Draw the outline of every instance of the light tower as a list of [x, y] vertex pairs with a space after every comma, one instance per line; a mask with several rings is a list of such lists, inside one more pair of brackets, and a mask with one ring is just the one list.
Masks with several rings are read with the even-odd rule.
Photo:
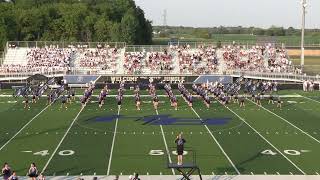
[[304, 41], [305, 25], [305, 17], [307, 4], [306, 0], [302, 0], [301, 2], [302, 8], [302, 23], [301, 38], [301, 67], [303, 70], [304, 62]]

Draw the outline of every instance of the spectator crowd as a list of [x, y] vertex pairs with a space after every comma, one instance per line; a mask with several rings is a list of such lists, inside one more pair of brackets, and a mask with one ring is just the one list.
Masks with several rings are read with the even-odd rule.
[[[18, 64], [4, 64], [0, 66], [0, 73], [21, 73], [28, 72], [37, 73], [64, 72], [69, 71], [72, 67], [79, 68], [79, 70], [94, 70], [97, 72], [103, 70], [108, 70], [108, 72], [116, 73], [123, 69], [123, 73], [128, 74], [163, 73], [168, 74], [172, 73], [191, 74], [208, 74], [226, 71], [244, 71], [274, 73], [290, 73], [301, 74], [301, 70], [294, 67], [292, 63], [289, 59], [285, 49], [279, 47], [275, 47], [270, 44], [266, 45], [253, 46], [249, 48], [236, 45], [225, 46], [221, 48], [217, 48], [209, 45], [203, 45], [193, 48], [187, 45], [172, 45], [162, 51], [147, 52], [144, 50], [136, 52], [125, 52], [115, 47], [106, 46], [99, 45], [95, 48], [90, 48], [87, 46], [69, 46], [65, 48], [61, 48], [53, 45], [40, 48], [32, 48], [27, 50], [26, 61], [26, 65]], [[76, 62], [79, 66], [74, 66]], [[8, 47], [12, 49], [17, 47]]]

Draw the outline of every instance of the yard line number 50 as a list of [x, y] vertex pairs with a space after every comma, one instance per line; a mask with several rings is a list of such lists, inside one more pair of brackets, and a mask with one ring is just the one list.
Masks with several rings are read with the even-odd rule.
[[[165, 154], [163, 150], [150, 150], [149, 155], [156, 156], [161, 156]], [[174, 151], [170, 152], [174, 155], [178, 155], [176, 151]], [[188, 151], [184, 151], [183, 154], [183, 155], [187, 155], [188, 153]]]

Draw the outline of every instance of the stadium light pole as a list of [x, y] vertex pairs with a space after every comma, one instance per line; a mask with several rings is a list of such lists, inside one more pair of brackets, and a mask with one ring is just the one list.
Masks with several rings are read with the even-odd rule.
[[301, 67], [303, 71], [304, 63], [304, 42], [305, 26], [305, 17], [307, 4], [306, 0], [302, 0], [301, 2], [302, 6], [302, 23], [301, 38]]

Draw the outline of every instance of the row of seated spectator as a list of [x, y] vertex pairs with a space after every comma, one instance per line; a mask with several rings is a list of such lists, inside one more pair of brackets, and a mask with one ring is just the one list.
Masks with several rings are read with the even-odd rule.
[[7, 73], [15, 73], [34, 72], [32, 73], [57, 72], [67, 71], [71, 68], [69, 66], [72, 53], [74, 52], [74, 49], [68, 48], [63, 49], [56, 46], [47, 46], [43, 48], [32, 48], [27, 50], [26, 59], [26, 65], [18, 64], [6, 64], [1, 66], [0, 68], [0, 72]]
[[254, 72], [289, 73], [295, 73], [299, 71], [293, 67], [291, 62], [288, 58], [284, 49], [280, 48], [276, 48], [270, 45], [264, 46], [254, 46], [250, 48], [247, 48], [239, 46], [231, 46], [223, 47], [222, 50], [223, 56], [223, 60], [226, 65], [228, 70], [233, 70], [246, 71]]
[[117, 60], [119, 57], [119, 52], [117, 48], [111, 48], [108, 46], [104, 47], [98, 48], [78, 48], [77, 52], [79, 56], [79, 63], [80, 67], [83, 67], [98, 70], [109, 70], [116, 71]]
[[177, 54], [179, 62], [179, 67], [180, 73], [204, 74], [205, 74], [217, 72], [218, 60], [216, 53], [216, 49], [211, 46], [207, 46], [207, 47], [202, 45], [200, 46], [196, 49], [191, 49], [190, 46], [186, 45], [185, 46], [175, 47], [171, 47], [174, 48], [177, 52]]
[[280, 73], [284, 72], [288, 73], [293, 71], [292, 61], [289, 60], [285, 50], [281, 48], [268, 47], [267, 52], [266, 52], [268, 59], [268, 67], [270, 72], [275, 72]]
[[123, 64], [126, 73], [129, 74], [133, 74], [137, 73], [139, 74], [141, 72], [142, 62], [144, 59], [146, 55], [145, 52], [127, 52], [125, 53], [124, 62], [124, 66]]
[[147, 53], [146, 66], [147, 67], [153, 72], [159, 72], [163, 71], [168, 72], [172, 71], [174, 69], [173, 64], [173, 56], [166, 51], [168, 50], [164, 50], [164, 52], [151, 52]]
[[129, 52], [125, 53], [124, 62], [124, 66], [123, 64], [126, 73], [130, 74], [139, 73], [137, 74], [142, 73], [143, 69], [149, 72], [156, 73], [168, 72], [169, 73], [174, 69], [173, 64], [173, 56], [166, 50], [162, 51], [164, 52], [144, 52], [146, 51], [140, 52]]

